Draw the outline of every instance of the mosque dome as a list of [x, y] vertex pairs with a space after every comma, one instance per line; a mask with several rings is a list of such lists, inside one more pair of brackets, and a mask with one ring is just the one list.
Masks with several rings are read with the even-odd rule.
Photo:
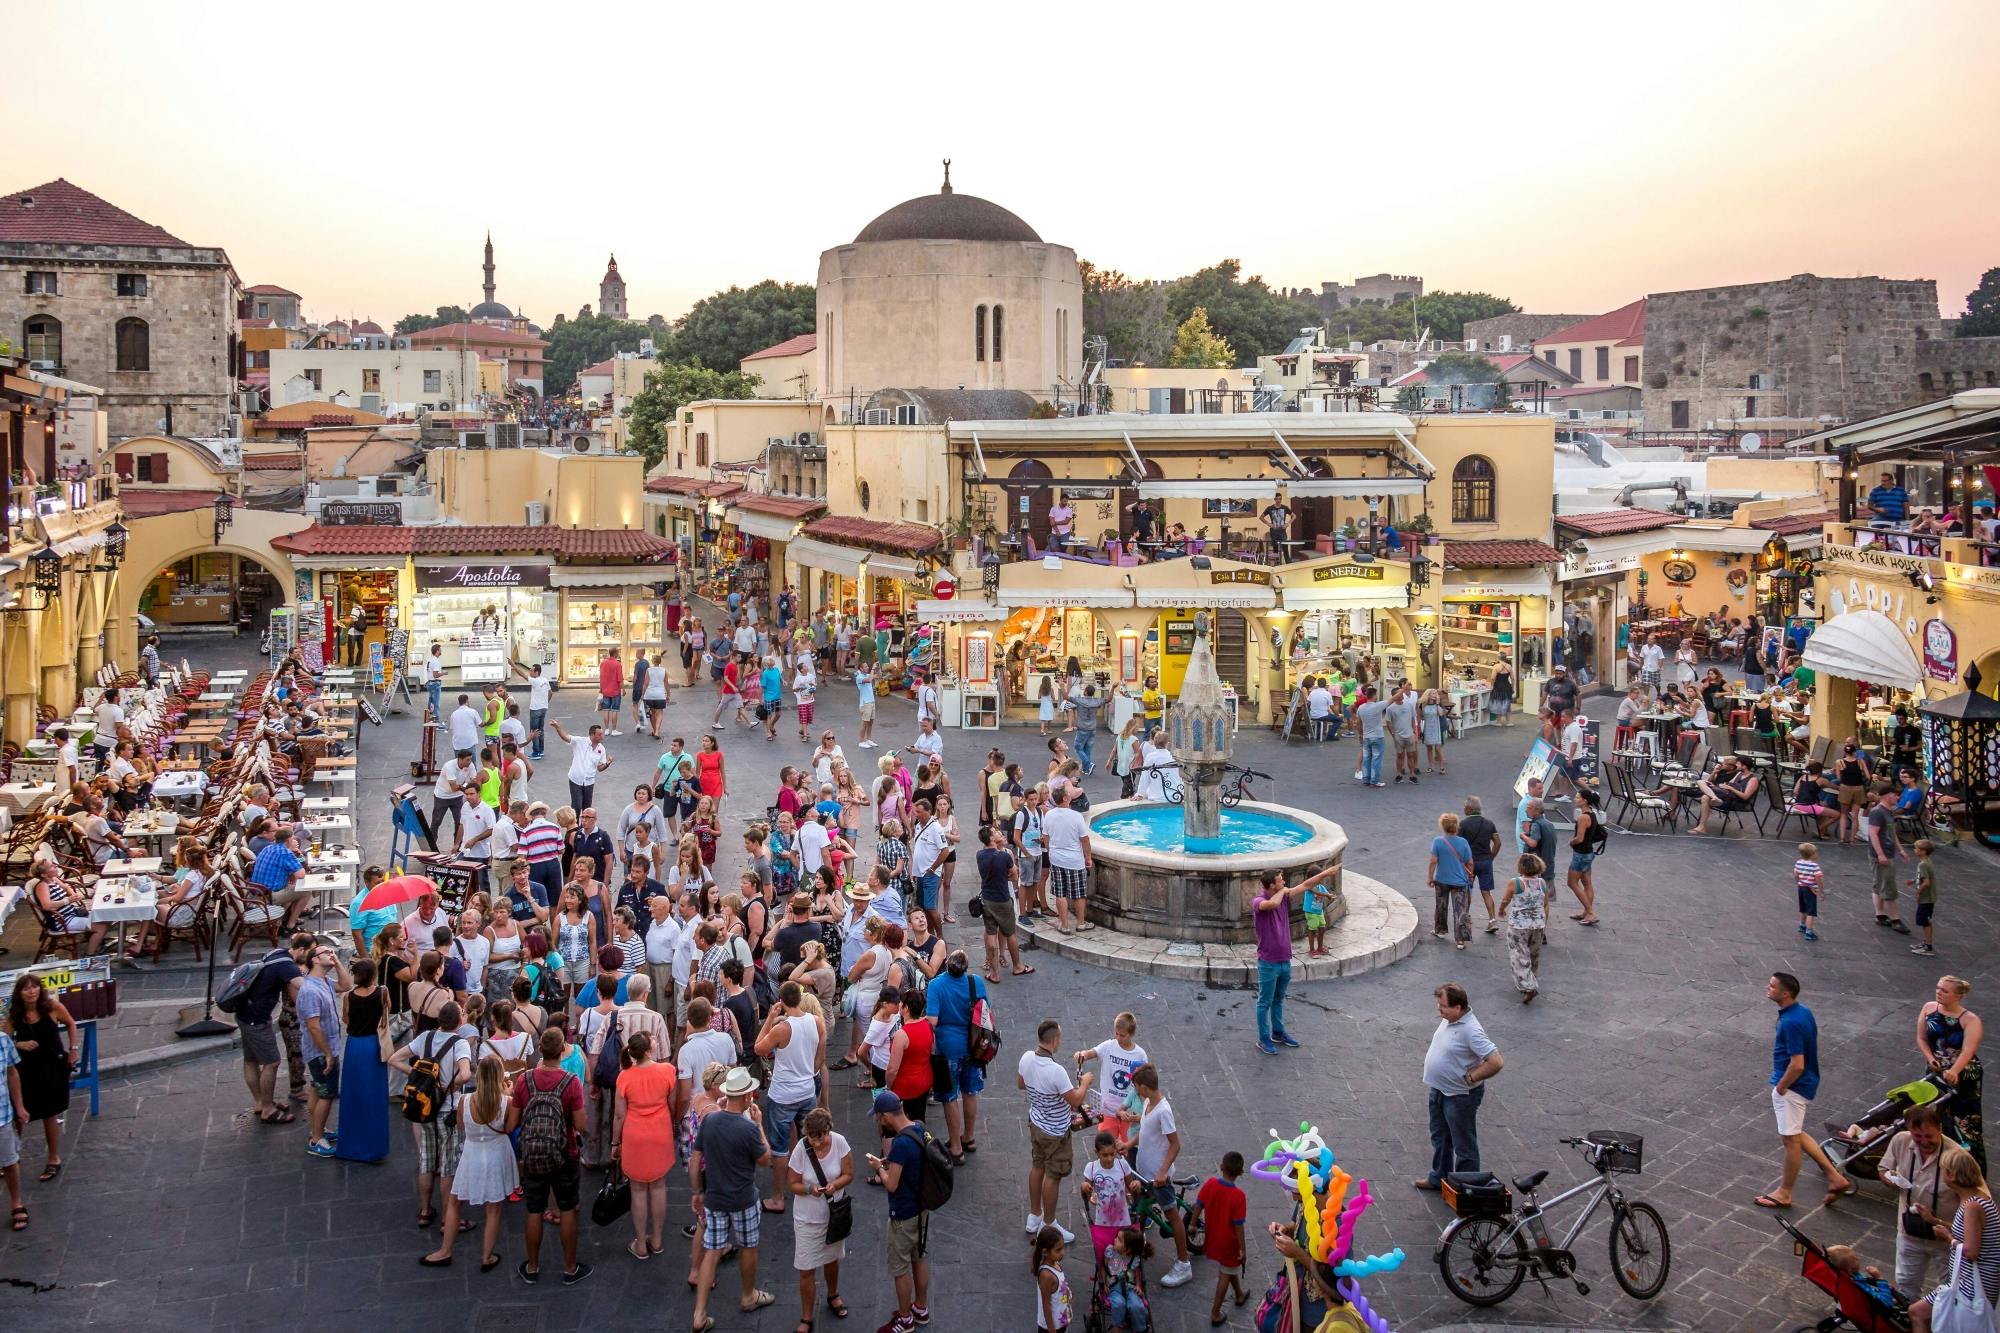
[[948, 240], [994, 242], [1040, 242], [1041, 238], [1030, 225], [1011, 211], [988, 200], [955, 192], [947, 177], [939, 193], [912, 198], [884, 212], [864, 227], [856, 237], [856, 243], [909, 240]]
[[474, 306], [468, 313], [473, 320], [487, 319], [510, 319], [514, 316], [508, 307], [496, 301], [487, 301]]

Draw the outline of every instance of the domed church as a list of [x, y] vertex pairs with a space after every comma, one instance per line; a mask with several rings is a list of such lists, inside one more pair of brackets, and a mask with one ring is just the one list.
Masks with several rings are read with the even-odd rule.
[[823, 251], [817, 281], [819, 383], [822, 397], [865, 396], [885, 388], [1016, 389], [1046, 398], [1058, 384], [1073, 385], [1082, 367], [1082, 288], [1075, 251], [1044, 241], [1026, 221], [997, 203], [953, 190], [948, 159], [940, 192], [907, 200], [876, 217], [849, 243]]

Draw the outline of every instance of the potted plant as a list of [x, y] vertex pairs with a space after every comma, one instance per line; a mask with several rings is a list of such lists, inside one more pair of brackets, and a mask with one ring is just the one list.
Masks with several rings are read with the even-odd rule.
[[1433, 523], [1426, 510], [1413, 516], [1401, 530], [1406, 538], [1414, 537], [1416, 545], [1430, 545], [1436, 540]]
[[1359, 531], [1355, 523], [1350, 519], [1344, 523], [1340, 531], [1340, 550], [1344, 552], [1351, 552], [1355, 550], [1359, 535]]
[[1208, 526], [1204, 525], [1199, 527], [1189, 542], [1191, 553], [1196, 554], [1204, 553], [1209, 532]]

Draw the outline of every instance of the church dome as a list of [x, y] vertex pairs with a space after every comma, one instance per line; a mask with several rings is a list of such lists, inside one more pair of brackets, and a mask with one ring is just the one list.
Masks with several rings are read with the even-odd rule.
[[471, 319], [512, 319], [514, 314], [504, 304], [492, 301], [480, 303], [470, 310], [469, 315]]
[[948, 179], [938, 194], [912, 198], [884, 212], [862, 229], [855, 239], [857, 243], [866, 242], [912, 240], [948, 240], [998, 242], [1040, 242], [1041, 238], [1024, 220], [1003, 207], [982, 198], [954, 192]]

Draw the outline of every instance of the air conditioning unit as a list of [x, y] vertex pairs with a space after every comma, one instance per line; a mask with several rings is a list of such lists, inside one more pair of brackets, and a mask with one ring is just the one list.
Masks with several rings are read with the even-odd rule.
[[1513, 349], [1513, 335], [1509, 334], [1501, 334], [1498, 340], [1498, 349], [1502, 352], [1511, 352]]
[[494, 422], [487, 427], [487, 435], [490, 448], [520, 448], [522, 444], [522, 428], [518, 422]]
[[458, 432], [458, 443], [461, 447], [471, 449], [485, 449], [488, 445], [488, 438], [485, 430], [471, 430]]
[[1477, 352], [1479, 349], [1479, 341], [1475, 338], [1467, 338], [1465, 341], [1465, 350], [1469, 352]]
[[790, 446], [791, 440], [787, 437], [779, 436], [781, 437], [767, 437], [766, 448], [782, 448]]
[[599, 452], [596, 437], [588, 434], [579, 434], [571, 438], [570, 447], [575, 454], [589, 454]]
[[369, 476], [356, 479], [356, 498], [371, 500], [378, 498], [378, 489], [379, 477]]
[[362, 393], [359, 399], [359, 405], [361, 410], [379, 415], [382, 414], [383, 396], [379, 393]]
[[526, 525], [533, 527], [545, 526], [547, 522], [547, 505], [542, 502], [530, 502], [525, 505]]
[[801, 448], [809, 448], [817, 442], [817, 437], [813, 431], [800, 431], [795, 437], [794, 443]]
[[53, 373], [57, 370], [57, 363], [52, 360], [41, 359], [43, 360], [31, 360], [30, 367], [35, 370]]

